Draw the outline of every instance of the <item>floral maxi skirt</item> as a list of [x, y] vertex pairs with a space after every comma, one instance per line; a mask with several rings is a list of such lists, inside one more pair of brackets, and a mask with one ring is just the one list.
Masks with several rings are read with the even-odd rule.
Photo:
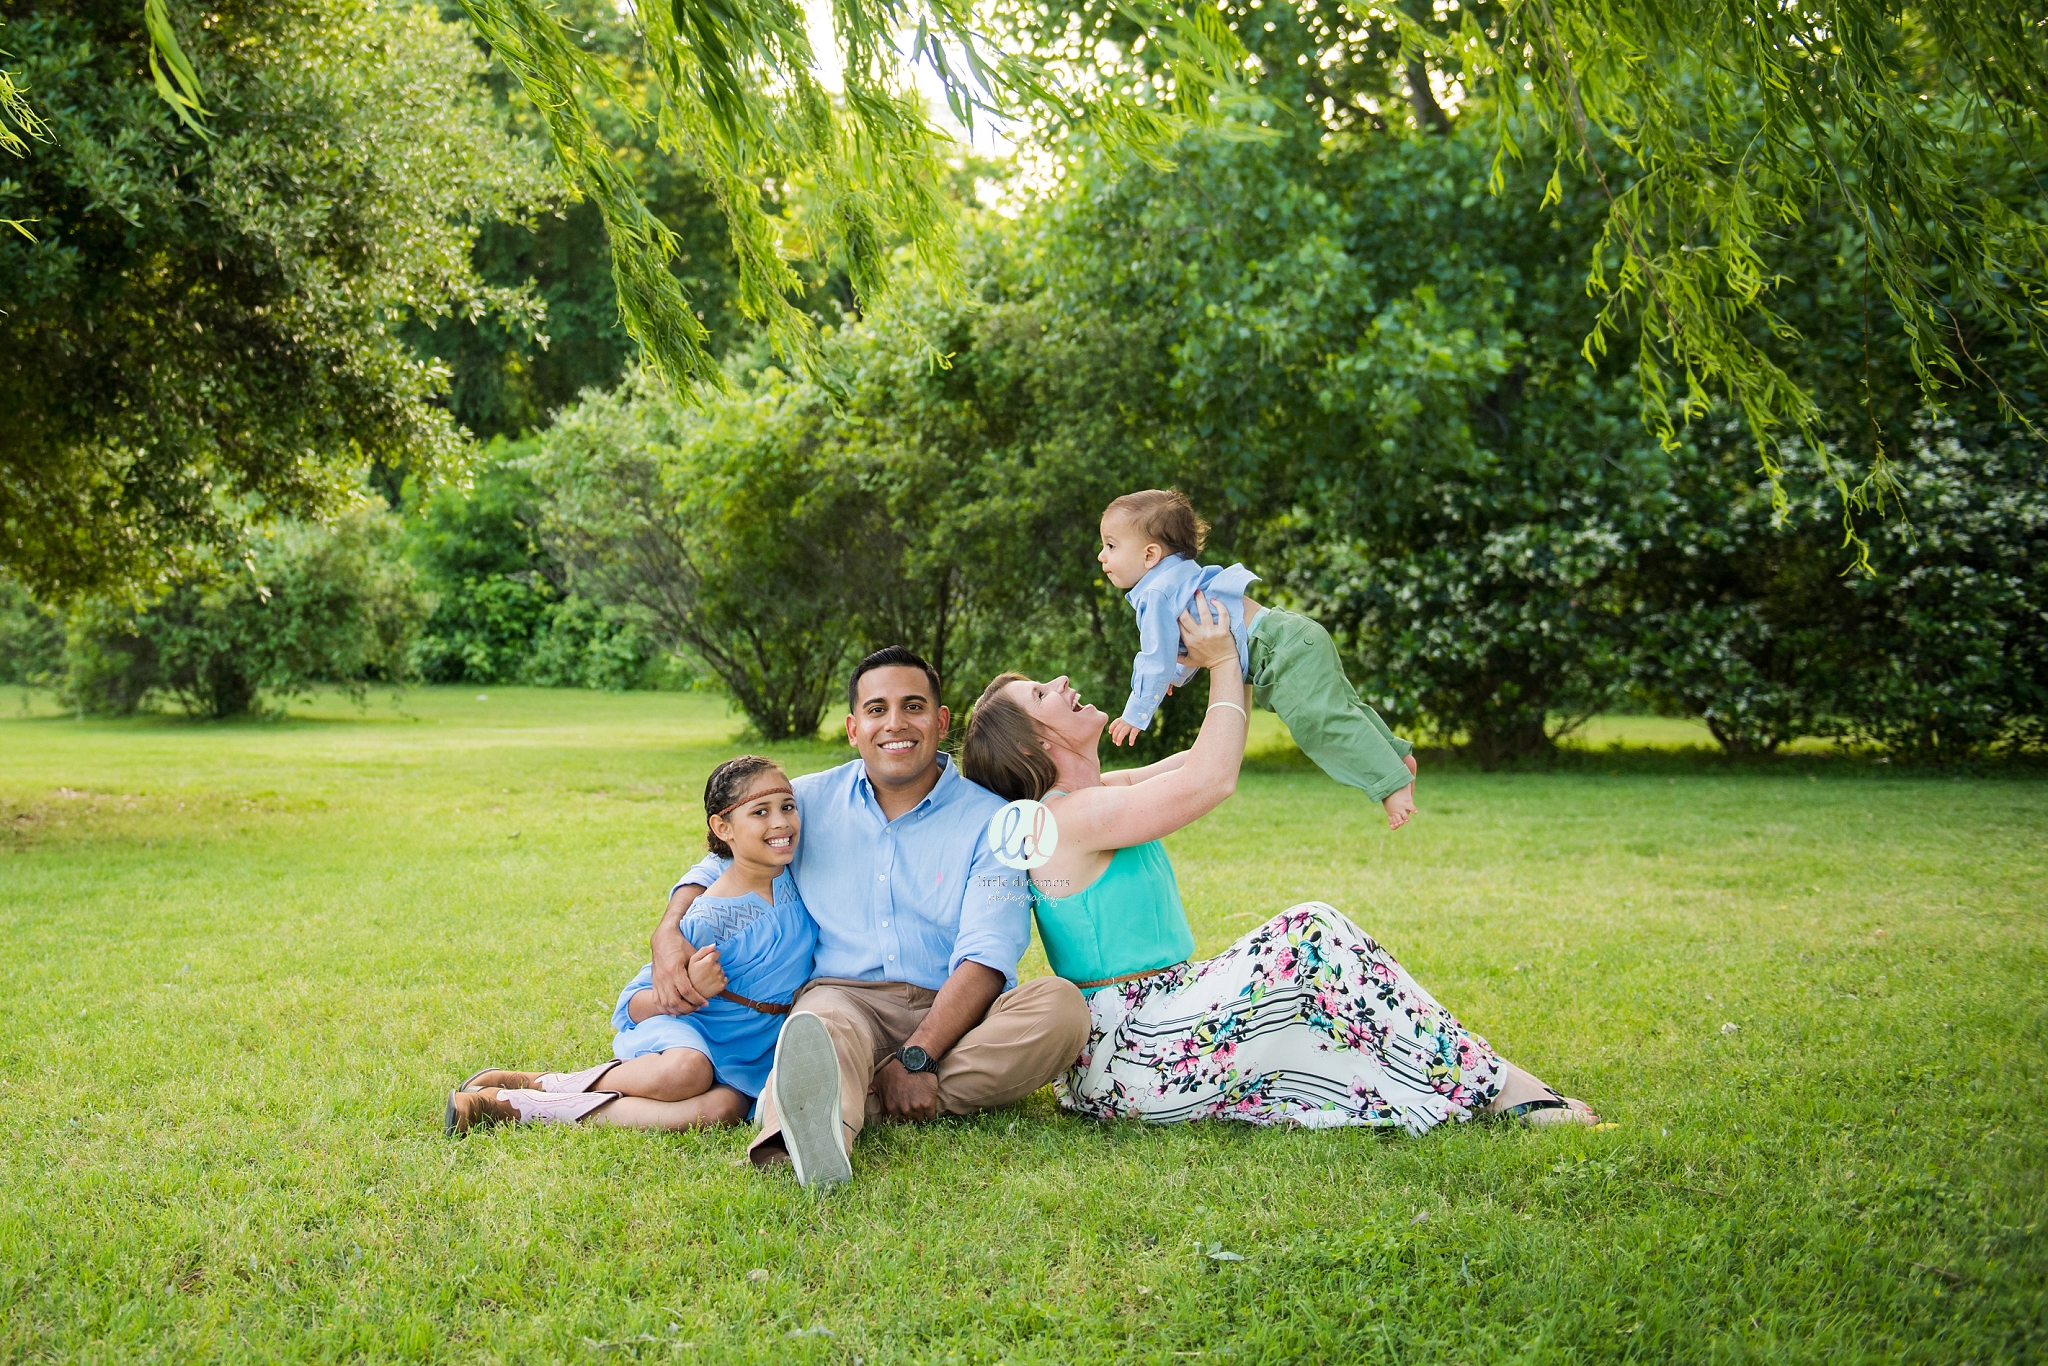
[[1333, 907], [1313, 901], [1295, 906], [1244, 936], [1220, 955], [1097, 992], [1090, 998], [1091, 1030], [1085, 1051], [1058, 1087], [1062, 1106], [1093, 1118], [1178, 1122], [1210, 1118], [1311, 1127], [1400, 1126], [1419, 1134], [1448, 1118], [1467, 1119], [1499, 1095], [1504, 1065], [1484, 1039], [1467, 1031], [1383, 948]]

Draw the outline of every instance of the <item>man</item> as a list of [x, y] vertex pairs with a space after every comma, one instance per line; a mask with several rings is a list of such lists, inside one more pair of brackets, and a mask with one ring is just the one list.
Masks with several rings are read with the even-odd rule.
[[[1071, 1065], [1086, 1041], [1090, 1018], [1077, 987], [1059, 978], [1042, 978], [1018, 987], [1014, 970], [1029, 941], [1029, 896], [1025, 875], [997, 862], [985, 833], [1003, 800], [963, 777], [939, 748], [951, 722], [934, 669], [907, 648], [889, 647], [862, 659], [848, 685], [847, 737], [860, 756], [840, 767], [793, 780], [803, 827], [792, 872], [820, 932], [813, 979], [797, 996], [760, 1107], [761, 1129], [748, 1154], [758, 1166], [788, 1158], [805, 1186], [849, 1180], [852, 1143], [864, 1124], [883, 1118], [922, 1120], [1001, 1107], [1036, 1091]], [[676, 929], [689, 906], [725, 865], [711, 857], [684, 875], [653, 935], [653, 987], [664, 1012], [702, 1004], [687, 975], [688, 953]]]

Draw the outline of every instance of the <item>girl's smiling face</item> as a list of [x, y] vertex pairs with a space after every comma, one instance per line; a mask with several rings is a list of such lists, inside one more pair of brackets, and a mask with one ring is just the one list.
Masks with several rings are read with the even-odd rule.
[[722, 815], [711, 816], [712, 831], [732, 849], [736, 860], [779, 868], [786, 867], [793, 859], [800, 831], [800, 815], [787, 778], [777, 769], [767, 769], [754, 775], [748, 783], [748, 795]]

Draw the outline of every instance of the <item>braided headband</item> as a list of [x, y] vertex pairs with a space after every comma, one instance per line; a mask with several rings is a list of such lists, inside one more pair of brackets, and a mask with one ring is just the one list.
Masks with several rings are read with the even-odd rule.
[[717, 817], [724, 817], [738, 807], [777, 793], [788, 793], [793, 796], [793, 789], [786, 785], [753, 793], [712, 814]]

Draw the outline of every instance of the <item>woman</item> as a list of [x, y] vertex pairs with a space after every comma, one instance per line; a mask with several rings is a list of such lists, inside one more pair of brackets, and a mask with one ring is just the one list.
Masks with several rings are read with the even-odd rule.
[[1161, 838], [1198, 820], [1233, 794], [1248, 726], [1245, 689], [1227, 618], [1199, 596], [1195, 612], [1179, 618], [1187, 659], [1210, 672], [1209, 712], [1194, 747], [1143, 769], [1102, 774], [1097, 753], [1107, 715], [1082, 701], [1064, 677], [1043, 683], [1009, 673], [992, 681], [975, 706], [961, 750], [962, 772], [1007, 799], [1042, 799], [1057, 825], [1051, 859], [1030, 873], [1034, 910], [1052, 969], [1084, 989], [1092, 1018], [1089, 1044], [1061, 1087], [1063, 1106], [1097, 1118], [1139, 1117], [1160, 1123], [1214, 1117], [1268, 1124], [1400, 1126], [1418, 1134], [1447, 1119], [1495, 1112], [1536, 1124], [1598, 1122], [1592, 1111], [1503, 1060], [1432, 998], [1388, 953], [1331, 906], [1318, 902], [1300, 904], [1258, 927], [1213, 960], [1189, 962], [1194, 943]]

